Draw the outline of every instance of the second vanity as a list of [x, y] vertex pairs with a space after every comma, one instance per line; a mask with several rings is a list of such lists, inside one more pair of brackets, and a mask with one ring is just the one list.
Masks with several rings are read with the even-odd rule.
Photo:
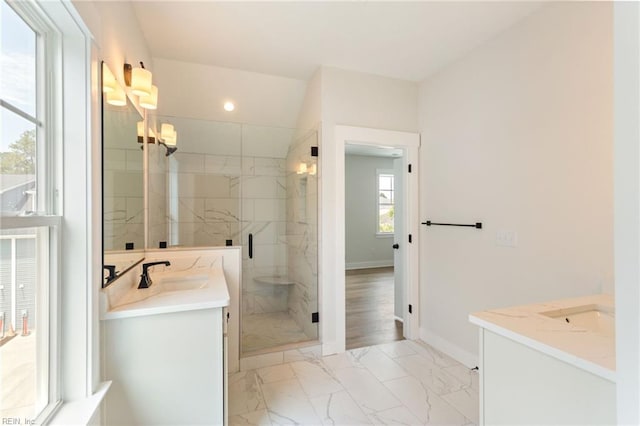
[[147, 267], [152, 283], [148, 288], [138, 289], [142, 263], [103, 290], [101, 297], [101, 308], [104, 376], [114, 382], [105, 402], [104, 424], [133, 425], [176, 424], [221, 424], [225, 422], [227, 358], [233, 364], [234, 355], [227, 357], [230, 347], [238, 344], [227, 342], [227, 313], [235, 313], [240, 270], [240, 247], [226, 248], [162, 250], [145, 252], [144, 264], [150, 264], [162, 261], [170, 261], [169, 267], [161, 264]]
[[614, 311], [613, 297], [608, 295], [594, 295], [585, 297], [478, 312], [469, 316], [470, 322], [480, 327], [480, 424], [518, 424], [555, 425], [560, 424], [607, 425], [616, 424], [616, 405]]

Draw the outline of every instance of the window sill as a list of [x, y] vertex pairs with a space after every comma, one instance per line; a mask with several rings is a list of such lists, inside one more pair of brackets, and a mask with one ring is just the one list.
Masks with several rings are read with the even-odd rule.
[[376, 238], [392, 238], [396, 235], [393, 233], [376, 233]]
[[65, 402], [61, 406], [45, 424], [53, 426], [86, 425], [91, 421], [105, 397], [112, 383], [111, 381], [101, 383], [94, 394], [81, 400]]

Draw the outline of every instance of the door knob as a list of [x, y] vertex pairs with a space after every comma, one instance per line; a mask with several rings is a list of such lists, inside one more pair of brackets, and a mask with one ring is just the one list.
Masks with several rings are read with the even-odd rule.
[[395, 243], [397, 244], [393, 244], [393, 249], [399, 249], [399, 244]]

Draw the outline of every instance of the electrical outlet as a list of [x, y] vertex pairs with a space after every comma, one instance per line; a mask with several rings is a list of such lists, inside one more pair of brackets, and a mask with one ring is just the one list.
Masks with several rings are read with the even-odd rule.
[[518, 243], [517, 232], [513, 231], [503, 230], [499, 230], [501, 231], [497, 231], [496, 238], [496, 245], [506, 247], [517, 247]]

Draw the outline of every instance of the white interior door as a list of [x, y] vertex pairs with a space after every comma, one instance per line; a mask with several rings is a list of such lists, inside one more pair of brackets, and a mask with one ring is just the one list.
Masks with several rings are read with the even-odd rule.
[[[406, 288], [407, 240], [408, 235], [405, 224], [406, 217], [406, 210], [404, 193], [406, 168], [404, 157], [394, 159], [394, 267], [394, 314], [397, 319], [404, 321], [406, 294]], [[405, 327], [402, 334], [406, 336]]]

